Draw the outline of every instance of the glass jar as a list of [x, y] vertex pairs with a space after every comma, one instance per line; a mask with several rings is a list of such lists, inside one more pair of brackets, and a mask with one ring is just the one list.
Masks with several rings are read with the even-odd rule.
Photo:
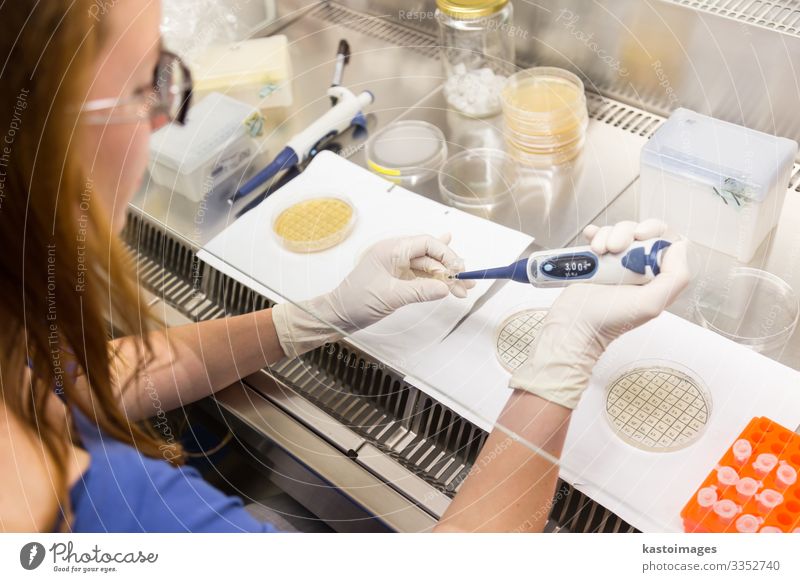
[[437, 0], [436, 18], [439, 24], [439, 41], [445, 76], [444, 95], [450, 106], [464, 114], [475, 117], [485, 117], [497, 114], [501, 108], [501, 92], [507, 78], [514, 69], [516, 29], [513, 25], [513, 7], [509, 0]]

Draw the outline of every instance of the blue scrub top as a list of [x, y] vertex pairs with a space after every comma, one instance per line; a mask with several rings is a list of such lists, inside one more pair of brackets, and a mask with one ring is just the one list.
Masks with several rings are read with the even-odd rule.
[[136, 449], [109, 436], [92, 423], [78, 409], [73, 409], [73, 417], [83, 445], [91, 457], [89, 468], [69, 491], [73, 514], [72, 532], [278, 532], [276, 528], [270, 524], [257, 521], [246, 511], [240, 498], [227, 496], [203, 480], [199, 472], [191, 467], [174, 467], [165, 460], [155, 459], [142, 455]]

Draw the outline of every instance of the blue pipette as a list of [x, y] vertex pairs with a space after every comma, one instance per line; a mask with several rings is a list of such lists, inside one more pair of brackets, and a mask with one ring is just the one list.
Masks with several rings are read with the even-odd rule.
[[537, 287], [560, 287], [579, 282], [589, 282], [599, 284], [645, 284], [659, 274], [663, 252], [672, 242], [656, 238], [636, 242], [623, 252], [615, 254], [608, 253], [600, 255], [591, 250], [591, 246], [583, 246], [544, 251], [540, 251], [507, 266], [459, 273], [452, 277], [458, 279], [510, 279], [514, 281], [531, 284]]
[[291, 138], [283, 149], [276, 156], [273, 161], [240, 187], [229, 200], [231, 204], [243, 198], [262, 186], [277, 174], [305, 161], [314, 155], [317, 148], [328, 139], [344, 131], [352, 125], [366, 127], [366, 119], [362, 110], [374, 101], [374, 95], [369, 91], [363, 91], [357, 95], [341, 85], [328, 88], [328, 95], [337, 99], [336, 105], [312, 123], [302, 131]]

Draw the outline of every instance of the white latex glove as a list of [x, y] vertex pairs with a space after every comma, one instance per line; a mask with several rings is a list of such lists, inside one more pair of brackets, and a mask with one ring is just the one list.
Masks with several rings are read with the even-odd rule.
[[337, 288], [329, 293], [298, 304], [284, 303], [273, 307], [273, 319], [281, 346], [287, 356], [294, 357], [341, 337], [342, 333], [351, 333], [373, 324], [408, 304], [442, 299], [450, 293], [459, 298], [466, 297], [468, 289], [474, 287], [475, 281], [448, 280], [446, 276], [464, 270], [463, 262], [448, 246], [450, 234], [439, 238], [423, 235], [411, 237], [390, 239], [377, 243], [366, 252], [354, 269]]
[[[530, 358], [512, 374], [510, 387], [527, 391], [573, 410], [588, 384], [594, 365], [611, 342], [624, 333], [645, 323], [658, 315], [677, 298], [687, 285], [689, 280], [685, 241], [677, 241], [664, 251], [660, 274], [646, 285], [614, 285], [574, 284], [565, 289], [552, 306], [531, 349]], [[586, 228], [584, 234], [597, 254], [622, 252], [635, 241], [664, 236], [667, 229], [663, 221], [649, 220], [638, 224], [630, 221], [619, 223], [612, 227], [599, 228], [593, 225]]]

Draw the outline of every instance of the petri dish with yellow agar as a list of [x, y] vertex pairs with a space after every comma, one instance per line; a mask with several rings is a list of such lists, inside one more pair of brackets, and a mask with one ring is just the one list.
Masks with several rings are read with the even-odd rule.
[[504, 133], [511, 154], [526, 165], [548, 165], [562, 163], [576, 157], [582, 148], [588, 123], [588, 113], [583, 83], [577, 76], [565, 70], [553, 67], [538, 67], [518, 72], [510, 78], [502, 93]]
[[565, 125], [575, 120], [575, 116], [584, 110], [586, 102], [583, 83], [577, 76], [566, 70], [554, 67], [535, 67], [521, 71], [510, 77], [502, 93], [504, 114], [522, 122], [534, 123], [545, 120], [555, 120]]
[[356, 219], [356, 213], [352, 204], [342, 196], [326, 194], [296, 202], [277, 212], [273, 220], [272, 229], [282, 246], [295, 253], [313, 253], [328, 249], [344, 241], [352, 230]]
[[639, 362], [618, 374], [608, 387], [606, 393], [606, 417], [613, 431], [627, 444], [649, 452], [669, 452], [687, 447], [701, 437], [709, 420], [712, 408], [710, 394], [700, 379], [692, 372], [676, 363], [662, 360]]
[[508, 317], [498, 326], [495, 339], [496, 355], [500, 364], [509, 372], [513, 372], [523, 364], [528, 358], [531, 345], [536, 338], [547, 314], [546, 309], [533, 308], [514, 313]]

